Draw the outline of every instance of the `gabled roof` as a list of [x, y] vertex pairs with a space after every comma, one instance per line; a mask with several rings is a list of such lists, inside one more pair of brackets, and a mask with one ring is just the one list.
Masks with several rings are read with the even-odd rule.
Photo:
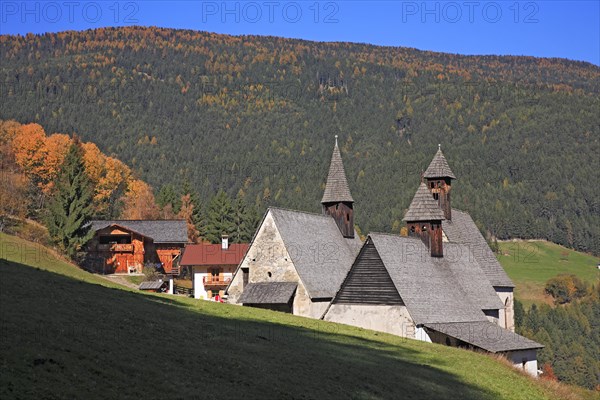
[[419, 324], [436, 323], [488, 321], [482, 310], [488, 307], [496, 309], [502, 308], [502, 304], [487, 280], [483, 278], [481, 272], [477, 275], [478, 264], [470, 259], [471, 255], [465, 246], [450, 244], [452, 258], [443, 257], [439, 258], [431, 257], [429, 251], [420, 239], [375, 233], [368, 235], [372, 240], [379, 255], [415, 323]]
[[453, 323], [429, 324], [425, 324], [426, 327], [455, 338], [479, 348], [493, 353], [509, 351], [544, 348], [544, 346], [534, 341], [503, 328], [489, 321], [483, 321], [479, 322]]
[[165, 284], [167, 283], [161, 280], [156, 280], [158, 281], [148, 281], [142, 282], [139, 286], [139, 290], [156, 290], [160, 289], [163, 285], [167, 285]]
[[276, 226], [300, 278], [304, 285], [311, 299], [318, 298], [333, 298], [347, 274], [360, 248], [361, 242], [357, 235], [352, 239], [347, 239], [343, 237], [332, 216], [275, 208], [269, 208]]
[[187, 244], [180, 260], [180, 266], [200, 266], [223, 265], [238, 265], [246, 253], [249, 247], [249, 243], [235, 244], [230, 244], [228, 249], [222, 249], [222, 244], [201, 243], [203, 244]]
[[128, 229], [149, 238], [153, 239], [154, 243], [188, 243], [187, 232], [187, 226], [185, 220], [95, 220], [91, 222], [91, 229], [95, 231], [111, 226], [117, 226]]
[[424, 178], [444, 178], [448, 177], [453, 179], [457, 179], [456, 178], [449, 166], [447, 161], [440, 148], [439, 148], [430, 164], [424, 173]]
[[412, 222], [415, 221], [419, 221], [444, 220], [444, 214], [438, 204], [433, 198], [433, 196], [425, 184], [422, 181], [402, 221]]
[[239, 303], [252, 304], [287, 304], [293, 296], [297, 286], [297, 282], [262, 282], [260, 283], [250, 283], [246, 285], [242, 294], [239, 299]]
[[469, 214], [460, 210], [452, 209], [452, 220], [446, 220], [442, 222], [442, 230], [450, 242], [465, 244], [470, 248], [472, 253], [491, 284], [496, 287], [514, 287], [514, 285], [500, 264]]
[[347, 181], [341, 156], [337, 142], [337, 137], [332, 156], [324, 194], [321, 203], [338, 202], [352, 202], [354, 201], [350, 193], [349, 185]]

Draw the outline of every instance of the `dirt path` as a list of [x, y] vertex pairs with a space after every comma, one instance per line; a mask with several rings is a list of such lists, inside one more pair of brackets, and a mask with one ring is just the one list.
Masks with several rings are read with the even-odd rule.
[[133, 289], [138, 289], [138, 286], [134, 284], [128, 280], [123, 276], [115, 275], [98, 275], [101, 277], [107, 280], [120, 285]]

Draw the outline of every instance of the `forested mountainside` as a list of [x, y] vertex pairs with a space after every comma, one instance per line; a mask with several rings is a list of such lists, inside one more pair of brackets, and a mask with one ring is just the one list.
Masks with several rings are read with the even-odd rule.
[[0, 36], [0, 82], [2, 93], [0, 118], [40, 123], [50, 132], [75, 132], [128, 164], [157, 190], [166, 184], [189, 180], [203, 196], [212, 196], [220, 187], [233, 196], [241, 189], [262, 208], [272, 204], [318, 212], [334, 138], [338, 134], [361, 231], [399, 231], [403, 214], [418, 186], [420, 171], [426, 167], [440, 144], [457, 178], [452, 191], [454, 206], [469, 211], [484, 230], [498, 237], [543, 238], [584, 251], [599, 252], [600, 203], [598, 199], [600, 68], [588, 63], [557, 59], [499, 56], [464, 56], [349, 43], [320, 43], [272, 37], [219, 35], [205, 32], [137, 27], [127, 27], [40, 35]]

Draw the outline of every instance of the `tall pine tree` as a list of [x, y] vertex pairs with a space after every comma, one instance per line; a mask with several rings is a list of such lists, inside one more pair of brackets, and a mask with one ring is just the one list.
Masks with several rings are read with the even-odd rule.
[[233, 205], [233, 214], [234, 230], [232, 233], [231, 238], [233, 243], [248, 243], [252, 238], [258, 221], [256, 208], [247, 204], [243, 191], [240, 188]]
[[222, 233], [223, 234], [231, 235], [234, 230], [233, 209], [230, 198], [223, 190], [219, 190], [219, 192], [213, 197], [208, 205], [206, 215], [206, 223], [204, 231], [202, 232], [204, 239], [213, 243], [220, 243]]
[[51, 238], [65, 254], [72, 258], [76, 255], [77, 251], [93, 236], [89, 223], [93, 210], [92, 206], [93, 188], [84, 167], [83, 156], [83, 150], [78, 139], [75, 136], [66, 156], [55, 182], [54, 192], [48, 207], [47, 224]]

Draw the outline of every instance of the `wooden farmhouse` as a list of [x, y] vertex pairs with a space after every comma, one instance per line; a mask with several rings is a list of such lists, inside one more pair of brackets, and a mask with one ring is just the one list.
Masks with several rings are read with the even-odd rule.
[[209, 299], [214, 300], [218, 297], [222, 298], [224, 294], [224, 290], [231, 281], [234, 271], [248, 250], [249, 244], [229, 244], [228, 236], [222, 236], [222, 244], [212, 244], [208, 243], [196, 244], [188, 244], [185, 248], [179, 264], [182, 269], [184, 268], [188, 269], [193, 280], [193, 288], [194, 298], [199, 299]]
[[124, 220], [102, 221], [97, 220], [90, 222], [95, 235], [86, 246], [87, 254], [86, 266], [94, 271], [108, 274], [115, 273], [129, 274], [134, 273], [141, 273], [145, 264], [159, 265], [166, 274], [178, 275], [179, 271], [176, 262], [183, 248], [187, 242], [187, 228], [185, 220]]
[[228, 302], [289, 312], [297, 315], [315, 318], [321, 318], [345, 277], [362, 243], [354, 230], [353, 217], [353, 200], [348, 186], [340, 153], [336, 140], [322, 203], [323, 214], [316, 214], [270, 207], [266, 212], [252, 241], [246, 255], [239, 265], [227, 290]]

